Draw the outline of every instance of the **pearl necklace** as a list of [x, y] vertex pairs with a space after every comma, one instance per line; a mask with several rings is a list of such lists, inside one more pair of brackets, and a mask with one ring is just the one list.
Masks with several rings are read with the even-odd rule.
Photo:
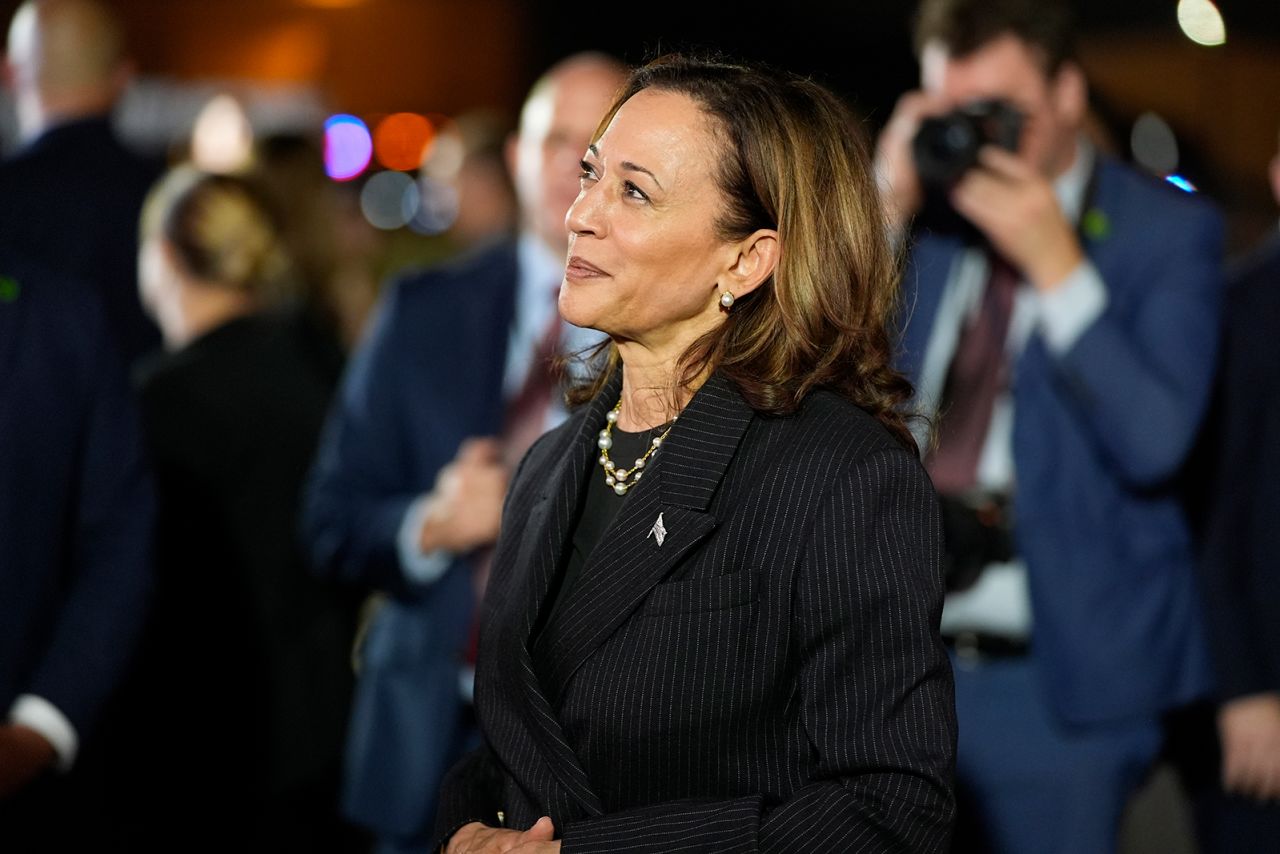
[[625, 495], [630, 488], [642, 479], [643, 469], [670, 432], [675, 422], [675, 418], [662, 434], [653, 438], [648, 449], [642, 457], [635, 460], [631, 469], [620, 469], [610, 460], [609, 451], [613, 444], [611, 435], [613, 426], [617, 421], [622, 401], [620, 399], [613, 409], [606, 414], [606, 424], [599, 434], [597, 445], [602, 450], [598, 462], [605, 472], [605, 482], [620, 496]]

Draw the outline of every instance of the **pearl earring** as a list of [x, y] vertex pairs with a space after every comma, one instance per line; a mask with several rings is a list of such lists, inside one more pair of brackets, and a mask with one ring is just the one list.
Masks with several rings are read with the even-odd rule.
[[727, 311], [732, 307], [735, 301], [734, 295], [730, 292], [726, 291], [721, 296], [719, 300], [720, 306]]

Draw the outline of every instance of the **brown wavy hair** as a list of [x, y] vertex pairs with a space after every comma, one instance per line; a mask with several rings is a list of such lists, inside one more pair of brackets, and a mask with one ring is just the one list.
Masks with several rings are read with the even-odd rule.
[[[916, 449], [903, 406], [913, 393], [909, 381], [892, 367], [890, 324], [896, 306], [901, 264], [890, 243], [874, 177], [867, 140], [848, 108], [826, 88], [793, 74], [668, 54], [636, 70], [596, 130], [597, 140], [624, 103], [645, 88], [685, 94], [699, 104], [725, 148], [716, 179], [726, 204], [715, 225], [724, 241], [740, 240], [761, 228], [776, 229], [782, 246], [776, 271], [762, 286], [737, 300], [723, 323], [697, 340], [681, 357], [676, 374], [677, 387], [687, 389], [713, 369], [734, 383], [753, 410], [778, 415], [793, 412], [812, 389], [831, 389], [874, 415], [906, 448]], [[603, 362], [603, 369], [569, 393], [569, 403], [580, 404], [595, 396], [620, 362], [616, 348], [608, 341], [592, 355]]]

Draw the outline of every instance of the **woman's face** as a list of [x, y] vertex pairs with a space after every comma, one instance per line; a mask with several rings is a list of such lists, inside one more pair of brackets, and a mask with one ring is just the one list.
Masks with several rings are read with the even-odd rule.
[[714, 225], [725, 203], [714, 177], [722, 149], [697, 103], [682, 94], [643, 89], [620, 108], [603, 134], [584, 156], [580, 193], [565, 218], [570, 232], [566, 273], [559, 300], [561, 314], [572, 324], [601, 330], [620, 342], [633, 341], [653, 350], [682, 349], [722, 320], [717, 283], [728, 285], [726, 273], [738, 263], [739, 245], [720, 240]]

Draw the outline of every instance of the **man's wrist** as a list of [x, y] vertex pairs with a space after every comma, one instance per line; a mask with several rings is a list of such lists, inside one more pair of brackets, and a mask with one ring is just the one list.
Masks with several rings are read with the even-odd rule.
[[1089, 328], [1102, 316], [1108, 306], [1108, 291], [1095, 267], [1086, 259], [1082, 259], [1054, 290], [1037, 292], [1037, 299], [1040, 329], [1051, 353], [1060, 357], [1068, 353]]
[[423, 510], [420, 527], [418, 533], [418, 549], [423, 554], [428, 554], [440, 551], [453, 551], [447, 535], [448, 527], [447, 521], [441, 518], [439, 511], [439, 500], [433, 495], [428, 495]]
[[430, 514], [433, 495], [429, 493], [418, 497], [407, 508], [397, 536], [397, 548], [403, 575], [414, 583], [429, 584], [441, 577], [452, 563], [455, 556], [452, 552], [442, 548], [423, 550], [423, 530]]
[[58, 769], [65, 772], [71, 768], [78, 752], [78, 735], [74, 727], [61, 711], [47, 700], [32, 693], [18, 696], [11, 708], [7, 719], [10, 724], [23, 727], [37, 734], [49, 744]]
[[1040, 293], [1053, 293], [1066, 284], [1085, 259], [1085, 254], [1074, 239], [1055, 252], [1047, 253], [1028, 266], [1026, 273], [1029, 281]]

